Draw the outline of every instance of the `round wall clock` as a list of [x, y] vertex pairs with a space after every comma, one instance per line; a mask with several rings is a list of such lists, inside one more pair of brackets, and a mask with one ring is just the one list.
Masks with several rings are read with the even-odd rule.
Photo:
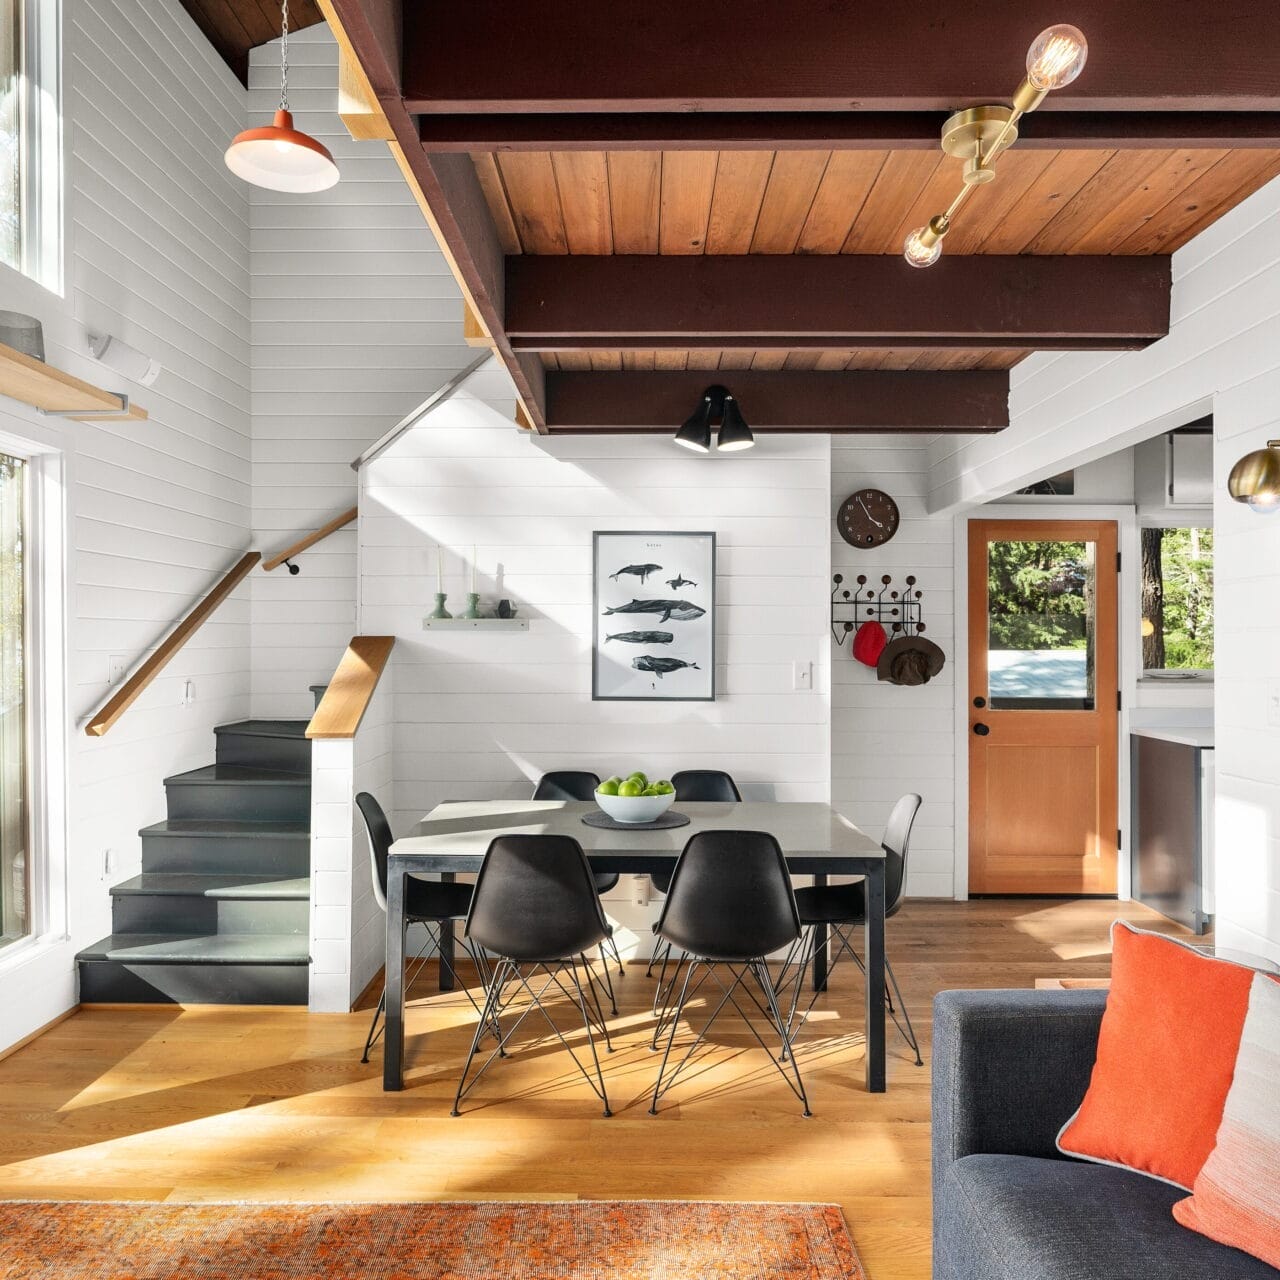
[[899, 509], [893, 498], [881, 490], [868, 488], [854, 492], [842, 503], [837, 516], [837, 527], [844, 540], [851, 545], [864, 549], [882, 545], [891, 539], [898, 530], [900, 519]]

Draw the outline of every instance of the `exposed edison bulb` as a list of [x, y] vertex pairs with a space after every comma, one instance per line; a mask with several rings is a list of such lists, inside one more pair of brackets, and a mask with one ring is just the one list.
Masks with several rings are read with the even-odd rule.
[[1258, 494], [1247, 499], [1247, 504], [1252, 512], [1259, 514], [1273, 514], [1280, 510], [1280, 495], [1272, 494]]
[[1072, 83], [1084, 68], [1088, 53], [1087, 41], [1079, 29], [1069, 24], [1059, 24], [1046, 29], [1039, 35], [1029, 48], [1026, 63], [1028, 80], [1034, 88], [1043, 92], [1057, 89]]
[[942, 242], [940, 238], [932, 238], [932, 244], [926, 237], [927, 227], [921, 227], [912, 231], [906, 238], [904, 245], [904, 256], [907, 262], [914, 267], [923, 268], [933, 265], [939, 258], [942, 252]]

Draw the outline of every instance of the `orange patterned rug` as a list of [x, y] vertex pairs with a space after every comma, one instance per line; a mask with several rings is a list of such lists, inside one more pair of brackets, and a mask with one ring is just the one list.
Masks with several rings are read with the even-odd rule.
[[0, 1201], [0, 1277], [4, 1280], [301, 1280], [595, 1280], [688, 1280], [715, 1277], [737, 1280], [866, 1280], [839, 1208], [831, 1205], [680, 1202], [423, 1203], [419, 1204], [199, 1204]]

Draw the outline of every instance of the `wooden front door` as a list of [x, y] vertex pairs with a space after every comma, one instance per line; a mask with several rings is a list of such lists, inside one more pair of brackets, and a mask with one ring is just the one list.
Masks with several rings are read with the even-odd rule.
[[1117, 814], [1118, 804], [1117, 527], [1113, 521], [987, 520], [970, 522], [968, 555], [969, 717], [969, 891], [975, 894], [1109, 895], [1117, 891]]

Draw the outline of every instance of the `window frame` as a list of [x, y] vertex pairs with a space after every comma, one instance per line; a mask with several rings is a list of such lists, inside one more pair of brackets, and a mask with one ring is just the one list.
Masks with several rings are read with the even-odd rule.
[[17, 263], [0, 262], [0, 272], [14, 272], [55, 293], [63, 293], [64, 237], [64, 198], [61, 69], [62, 53], [61, 0], [16, 0], [20, 11], [20, 45], [23, 91], [19, 104], [19, 250]]
[[[1139, 539], [1144, 528], [1178, 529], [1189, 528], [1214, 529], [1214, 510], [1210, 507], [1170, 507], [1154, 511], [1140, 512], [1136, 530]], [[1171, 687], [1213, 684], [1216, 670], [1216, 644], [1215, 649], [1215, 667], [1201, 668], [1147, 668], [1141, 663], [1142, 639], [1140, 629], [1137, 634], [1138, 658], [1138, 684], [1147, 687]], [[1142, 581], [1140, 568], [1141, 554], [1139, 550], [1133, 588], [1135, 598], [1137, 622], [1139, 629], [1142, 621], [1141, 604]]]
[[24, 534], [27, 539], [25, 621], [30, 659], [24, 670], [26, 689], [26, 775], [29, 852], [29, 914], [27, 935], [0, 950], [0, 975], [27, 962], [32, 955], [66, 940], [69, 926], [67, 840], [66, 621], [65, 519], [65, 457], [58, 448], [0, 431], [0, 450], [27, 463], [27, 486]]

